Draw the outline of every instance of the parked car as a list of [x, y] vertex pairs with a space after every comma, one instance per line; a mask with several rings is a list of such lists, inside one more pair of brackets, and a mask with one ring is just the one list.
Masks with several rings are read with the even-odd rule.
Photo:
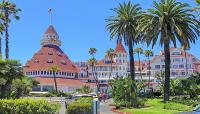
[[182, 112], [178, 114], [200, 114], [200, 104], [196, 106], [193, 110], [194, 111]]

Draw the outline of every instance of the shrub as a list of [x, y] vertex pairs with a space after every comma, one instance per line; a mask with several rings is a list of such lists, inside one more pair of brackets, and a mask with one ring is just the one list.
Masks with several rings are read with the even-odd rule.
[[191, 107], [181, 104], [177, 103], [168, 103], [164, 104], [164, 107], [162, 108], [169, 110], [174, 110], [183, 111], [187, 111], [191, 109]]
[[80, 98], [78, 99], [77, 100], [77, 101], [70, 103], [67, 108], [66, 113], [67, 114], [92, 114], [92, 98]]
[[173, 102], [178, 103], [185, 104], [186, 105], [195, 107], [196, 106], [199, 104], [200, 100], [199, 98], [194, 98], [192, 99], [186, 96], [180, 96], [178, 97], [174, 97], [172, 100]]
[[59, 108], [59, 105], [57, 104], [48, 103], [46, 100], [39, 100], [23, 99], [19, 99], [11, 100], [3, 99], [1, 100], [0, 101], [0, 114], [55, 114]]

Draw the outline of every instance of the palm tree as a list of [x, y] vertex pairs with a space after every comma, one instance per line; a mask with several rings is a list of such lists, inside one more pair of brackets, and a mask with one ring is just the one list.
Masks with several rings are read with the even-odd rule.
[[[143, 53], [143, 49], [142, 48], [136, 48], [134, 50], [135, 53], [137, 53], [138, 59], [139, 60], [139, 71], [140, 71], [141, 82], [142, 82], [142, 74], [141, 71], [142, 71], [142, 67], [141, 67], [140, 54], [142, 54]], [[139, 79], [139, 78], [138, 79]], [[139, 80], [138, 80], [139, 81]]]
[[[3, 24], [1, 22], [0, 24], [0, 36], [1, 34], [0, 39], [0, 57], [2, 57], [2, 39], [4, 28]], [[1, 15], [0, 13], [0, 17], [1, 19]]]
[[148, 88], [149, 90], [150, 78], [151, 74], [150, 73], [151, 66], [150, 57], [154, 56], [153, 55], [153, 52], [150, 50], [145, 50], [144, 55], [145, 53], [145, 55], [148, 59], [148, 63], [149, 67], [148, 65], [149, 74], [148, 72], [149, 78], [149, 82], [148, 80], [149, 84], [148, 82]]
[[60, 69], [58, 66], [51, 66], [49, 69], [49, 71], [53, 72], [54, 80], [54, 81], [56, 92], [58, 92], [57, 87], [56, 75], [58, 71], [59, 73]]
[[90, 48], [89, 50], [89, 54], [92, 55], [93, 58], [95, 58], [94, 55], [95, 53], [96, 55], [97, 49], [95, 48]]
[[190, 47], [187, 45], [183, 45], [182, 48], [184, 50], [185, 62], [186, 74], [187, 77], [188, 73], [188, 68], [187, 63], [188, 63], [187, 59], [187, 55], [186, 50], [189, 50]]
[[110, 60], [110, 66], [111, 64], [110, 69], [110, 74], [108, 82], [109, 80], [110, 82], [110, 78], [112, 74], [112, 69], [113, 71], [112, 67], [113, 63], [114, 60], [113, 60], [115, 56], [114, 50], [111, 48], [106, 51], [106, 55]]
[[15, 3], [12, 3], [6, 0], [2, 0], [4, 1], [0, 4], [0, 9], [3, 15], [1, 19], [3, 22], [3, 24], [5, 28], [6, 45], [5, 54], [6, 52], [6, 59], [9, 59], [9, 35], [8, 30], [9, 24], [11, 21], [10, 17], [11, 15], [14, 19], [19, 20], [20, 18], [17, 14], [22, 10], [18, 8], [17, 8]]
[[154, 2], [154, 9], [148, 9], [147, 12], [142, 14], [140, 22], [138, 28], [140, 28], [140, 31], [144, 33], [144, 39], [147, 43], [148, 47], [151, 43], [153, 48], [154, 47], [158, 39], [161, 46], [165, 45], [164, 46], [165, 66], [165, 78], [164, 97], [164, 102], [169, 101], [170, 85], [170, 43], [172, 43], [176, 48], [176, 41], [178, 41], [182, 44], [184, 43], [188, 45], [191, 43], [195, 43], [199, 33], [198, 27], [199, 21], [194, 18], [196, 17], [192, 14], [188, 4], [184, 3], [178, 2], [175, 0], [161, 0], [161, 2], [157, 3], [158, 2]]
[[[106, 51], [106, 55], [110, 60], [110, 73], [108, 81], [108, 85], [109, 84], [112, 73], [113, 69], [113, 60], [115, 56], [114, 49], [111, 48]], [[107, 89], [108, 91], [108, 87], [107, 85]]]
[[8, 95], [10, 91], [12, 86], [13, 80], [18, 79], [19, 79], [24, 76], [23, 72], [22, 71], [22, 65], [18, 62], [20, 61], [12, 60], [6, 60], [0, 59], [0, 74], [1, 78], [5, 79], [4, 85], [1, 86], [1, 97], [4, 98], [8, 97]]
[[95, 81], [97, 88], [98, 93], [100, 90], [98, 77], [96, 75], [95, 77], [94, 67], [97, 62], [98, 61], [94, 58], [90, 58], [88, 61], [89, 64], [92, 68], [92, 75]]
[[[141, 12], [141, 8], [139, 4], [137, 4], [133, 5], [130, 1], [127, 3], [125, 3], [125, 2], [121, 4], [121, 2], [117, 8], [111, 9], [117, 14], [114, 16], [109, 17], [106, 21], [107, 23], [106, 27], [107, 29], [110, 33], [111, 38], [112, 38], [116, 37], [118, 41], [119, 41], [123, 40], [128, 47], [129, 49], [130, 68], [130, 71], [132, 80], [135, 80], [134, 60], [133, 51], [133, 45], [136, 43], [138, 31], [136, 28], [137, 28]], [[132, 91], [134, 91], [134, 87], [132, 87]]]

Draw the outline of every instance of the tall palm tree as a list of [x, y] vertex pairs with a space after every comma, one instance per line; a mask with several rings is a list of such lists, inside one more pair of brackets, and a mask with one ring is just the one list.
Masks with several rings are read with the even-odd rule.
[[154, 56], [153, 55], [153, 52], [150, 50], [145, 50], [144, 55], [145, 53], [145, 55], [148, 59], [148, 66], [149, 74], [148, 72], [149, 78], [149, 79], [148, 83], [149, 81], [148, 85], [148, 89], [149, 89], [150, 79], [151, 73], [150, 75], [151, 71], [150, 73], [151, 67], [150, 57]]
[[89, 64], [92, 68], [92, 75], [95, 81], [97, 88], [98, 93], [100, 90], [98, 77], [96, 75], [95, 77], [94, 67], [97, 62], [98, 61], [94, 58], [90, 58], [88, 61]]
[[185, 62], [186, 74], [187, 77], [188, 73], [188, 67], [187, 62], [188, 64], [187, 57], [187, 52], [185, 51], [189, 50], [190, 47], [186, 46], [188, 45], [183, 45], [182, 48], [184, 51]]
[[188, 4], [184, 3], [178, 2], [175, 0], [161, 0], [161, 2], [157, 3], [158, 2], [154, 2], [154, 9], [148, 9], [146, 13], [142, 14], [140, 22], [138, 28], [140, 28], [140, 31], [144, 33], [144, 39], [147, 43], [147, 45], [153, 44], [152, 45], [153, 48], [156, 43], [158, 39], [161, 46], [165, 45], [164, 46], [165, 66], [165, 78], [164, 97], [164, 102], [169, 101], [170, 85], [170, 43], [172, 43], [176, 48], [176, 41], [178, 41], [182, 44], [184, 43], [188, 45], [191, 43], [195, 43], [196, 40], [199, 34], [198, 26], [199, 22], [200, 21], [196, 20], [194, 15], [192, 14]]
[[53, 72], [54, 81], [56, 92], [58, 92], [57, 85], [56, 76], [57, 72], [61, 71], [59, 70], [61, 69], [57, 66], [51, 66], [49, 69], [49, 71]]
[[95, 58], [94, 55], [95, 53], [96, 55], [97, 49], [95, 48], [90, 48], [89, 50], [89, 54], [94, 58]]
[[3, 0], [2, 4], [1, 2], [0, 5], [0, 9], [3, 15], [1, 19], [2, 21], [3, 19], [3, 24], [5, 28], [5, 35], [6, 39], [5, 37], [6, 41], [5, 40], [6, 44], [6, 48], [5, 51], [6, 55], [6, 59], [9, 59], [9, 35], [8, 30], [9, 24], [11, 21], [11, 17], [10, 17], [11, 15], [14, 19], [19, 20], [20, 18], [17, 14], [22, 10], [18, 8], [17, 8], [15, 3], [12, 3], [7, 0]]
[[[142, 71], [142, 67], [141, 67], [140, 54], [143, 54], [143, 49], [142, 48], [136, 48], [134, 50], [135, 53], [137, 53], [138, 59], [139, 60], [139, 71], [140, 71], [141, 82], [142, 82], [142, 74], [141, 71]], [[139, 79], [139, 78], [138, 78]], [[139, 81], [139, 80], [138, 81]]]
[[106, 55], [110, 60], [110, 74], [108, 82], [109, 80], [110, 82], [110, 78], [112, 74], [113, 68], [112, 69], [113, 61], [113, 60], [115, 56], [114, 49], [110, 48], [106, 51]]
[[[115, 56], [114, 49], [110, 48], [106, 51], [106, 55], [110, 60], [110, 73], [108, 81], [108, 84], [109, 84], [111, 76], [112, 76], [113, 66], [113, 60]], [[108, 90], [108, 85], [107, 87]]]
[[[0, 23], [0, 59], [2, 56], [2, 39], [4, 28], [3, 23]], [[0, 17], [1, 19], [1, 15], [0, 13]]]
[[[137, 40], [137, 38], [138, 30], [136, 29], [138, 25], [139, 20], [141, 12], [141, 8], [139, 4], [137, 4], [133, 5], [130, 1], [127, 3], [125, 3], [125, 2], [121, 4], [121, 2], [117, 8], [111, 9], [117, 14], [114, 16], [112, 16], [107, 19], [106, 20], [107, 24], [106, 27], [107, 29], [110, 33], [112, 38], [116, 37], [118, 40], [119, 41], [123, 40], [128, 47], [129, 49], [130, 68], [130, 71], [132, 80], [135, 80], [134, 60], [133, 51], [133, 47]], [[132, 91], [134, 91], [134, 89], [132, 86]]]

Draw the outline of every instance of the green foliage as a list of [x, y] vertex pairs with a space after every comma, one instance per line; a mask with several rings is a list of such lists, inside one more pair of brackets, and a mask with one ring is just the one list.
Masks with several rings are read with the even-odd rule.
[[198, 105], [200, 102], [200, 98], [192, 98], [192, 99], [188, 96], [180, 96], [172, 98], [171, 102], [172, 101], [173, 102], [182, 104], [194, 107]]
[[39, 100], [23, 99], [19, 99], [11, 100], [13, 99], [9, 100], [3, 99], [4, 100], [0, 100], [0, 113], [3, 114], [55, 114], [59, 108], [59, 105], [58, 104], [54, 104], [50, 103], [45, 100]]
[[79, 89], [75, 90], [80, 93], [87, 94], [92, 92], [92, 88], [91, 90], [90, 86], [83, 85], [85, 86], [83, 86]]
[[[110, 82], [111, 87], [112, 89], [111, 88], [112, 97], [116, 105], [119, 105], [123, 107], [123, 106], [134, 107], [142, 107], [144, 105], [143, 101], [144, 100], [138, 97], [138, 92], [137, 87], [134, 81], [129, 78], [118, 77], [116, 78]], [[131, 91], [134, 90], [134, 92]]]
[[23, 78], [19, 79], [15, 79], [13, 82], [11, 91], [12, 91], [10, 96], [13, 98], [20, 98], [20, 97], [29, 95], [29, 93], [32, 89], [33, 86], [38, 84], [39, 83], [32, 78], [24, 76]]
[[78, 100], [69, 104], [66, 111], [66, 114], [92, 114], [92, 98], [79, 98]]
[[164, 107], [162, 108], [169, 110], [174, 110], [183, 111], [187, 111], [191, 109], [191, 107], [181, 104], [177, 103], [168, 103], [164, 104]]
[[[119, 111], [125, 112], [129, 112], [131, 114], [175, 114], [180, 112], [184, 112], [179, 110], [182, 110], [187, 111], [192, 109], [192, 107], [184, 105], [182, 105], [178, 103], [174, 103], [170, 102], [166, 104], [163, 101], [162, 103], [162, 99], [149, 99], [145, 102], [145, 106], [148, 106], [146, 107], [142, 108], [138, 108], [124, 109]], [[171, 107], [168, 105], [175, 105], [175, 107], [171, 106]], [[180, 109], [183, 108], [185, 109]], [[165, 110], [164, 108], [165, 106]]]

